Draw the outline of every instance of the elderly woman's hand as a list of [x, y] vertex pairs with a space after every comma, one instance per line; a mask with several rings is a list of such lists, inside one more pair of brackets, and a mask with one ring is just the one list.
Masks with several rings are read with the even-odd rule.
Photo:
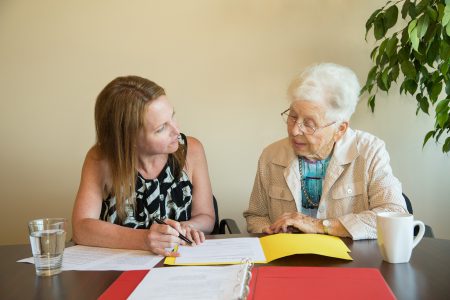
[[266, 233], [272, 234], [281, 232], [285, 233], [289, 233], [295, 231], [296, 229], [304, 233], [323, 233], [322, 226], [320, 220], [303, 214], [298, 212], [293, 212], [291, 213], [285, 213], [280, 216], [271, 226], [262, 230]]

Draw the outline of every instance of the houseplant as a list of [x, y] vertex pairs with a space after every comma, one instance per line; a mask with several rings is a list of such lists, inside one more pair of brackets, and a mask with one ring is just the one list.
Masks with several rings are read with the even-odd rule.
[[374, 11], [366, 23], [366, 41], [368, 34], [372, 31], [376, 41], [374, 48], [370, 55], [373, 65], [368, 74], [366, 82], [360, 93], [368, 95], [368, 104], [374, 113], [376, 96], [380, 90], [387, 92], [395, 85], [401, 93], [409, 94], [415, 97], [417, 104], [416, 115], [420, 112], [430, 115], [430, 110], [434, 110], [433, 116], [435, 120], [434, 127], [424, 136], [423, 147], [431, 137], [437, 142], [442, 141], [442, 151], [446, 153], [450, 152], [450, 34], [450, 0], [423, 0], [419, 1], [405, 0], [389, 1], [382, 7]]

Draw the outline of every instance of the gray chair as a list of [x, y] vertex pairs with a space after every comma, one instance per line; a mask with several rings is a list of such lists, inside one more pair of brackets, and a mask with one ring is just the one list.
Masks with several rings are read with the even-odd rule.
[[213, 202], [215, 214], [215, 223], [214, 228], [211, 234], [225, 234], [227, 230], [230, 234], [237, 234], [241, 233], [234, 219], [224, 219], [220, 220], [218, 210], [218, 206], [216, 198], [215, 198], [213, 194]]
[[[412, 204], [409, 198], [403, 193], [402, 193], [406, 203], [407, 209], [410, 214], [413, 214], [413, 211]], [[429, 225], [425, 225], [425, 230], [424, 237], [427, 237], [434, 238], [434, 234], [432, 229]], [[418, 233], [418, 227], [415, 227], [414, 231], [414, 235], [415, 237]]]

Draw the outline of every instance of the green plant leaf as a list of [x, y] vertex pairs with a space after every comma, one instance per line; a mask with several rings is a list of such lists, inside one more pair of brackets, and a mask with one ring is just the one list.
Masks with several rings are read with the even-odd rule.
[[439, 39], [435, 38], [431, 43], [428, 50], [426, 54], [427, 58], [427, 62], [431, 67], [435, 61], [438, 60], [439, 48], [439, 43], [440, 43]]
[[444, 126], [447, 121], [449, 116], [448, 113], [440, 113], [436, 115], [436, 120], [439, 125], [440, 128], [444, 128]]
[[416, 10], [417, 14], [418, 15], [424, 11], [428, 5], [429, 1], [430, 0], [424, 0], [420, 1], [416, 6]]
[[410, 21], [408, 25], [408, 35], [410, 36], [412, 31], [416, 26], [417, 25], [417, 21], [418, 20], [414, 19]]
[[431, 6], [427, 6], [426, 11], [427, 15], [429, 16], [432, 21], [436, 21], [438, 18], [438, 12]]
[[392, 5], [385, 11], [384, 18], [384, 23], [386, 31], [391, 28], [397, 23], [398, 15], [398, 8], [396, 5]]
[[401, 69], [404, 75], [409, 78], [413, 78], [413, 80], [416, 76], [416, 70], [413, 64], [408, 60], [404, 60], [401, 64]]
[[449, 23], [450, 19], [450, 6], [446, 6], [444, 9], [441, 24], [442, 22], [442, 26], [446, 26]]
[[385, 85], [383, 78], [382, 80], [382, 75], [383, 73], [379, 74], [378, 73], [376, 84], [377, 82], [377, 86], [383, 91], [387, 91], [386, 92], [388, 91], [387, 85]]
[[[416, 99], [420, 108], [424, 113], [429, 114], [428, 110], [429, 108], [429, 103], [427, 98], [422, 96], [423, 95], [419, 94], [416, 97]], [[417, 112], [416, 113], [417, 115]]]
[[376, 97], [377, 96], [373, 95], [369, 97], [368, 101], [368, 105], [370, 108], [373, 114], [375, 107], [375, 101]]
[[391, 68], [390, 77], [393, 80], [391, 81], [396, 81], [398, 77], [399, 73], [399, 67], [397, 63], [396, 65], [395, 65]]
[[376, 46], [372, 51], [370, 55], [370, 56], [372, 60], [373, 61], [378, 49], [379, 49], [379, 46]]
[[447, 137], [444, 144], [442, 148], [442, 151], [446, 153], [450, 151], [450, 137]]
[[407, 47], [403, 47], [399, 50], [398, 55], [398, 59], [400, 64], [401, 63], [404, 61], [410, 60], [409, 59], [409, 52], [411, 50]]
[[436, 114], [441, 113], [443, 112], [448, 113], [450, 101], [450, 99], [444, 99], [439, 102], [435, 109]]
[[411, 3], [409, 0], [406, 0], [403, 5], [402, 7], [401, 14], [403, 19], [405, 19], [408, 13], [409, 5], [410, 7]]
[[430, 43], [437, 38], [436, 36], [438, 27], [439, 29], [440, 27], [436, 22], [432, 21], [429, 24], [428, 29], [423, 39], [426, 43]]
[[374, 22], [374, 36], [376, 40], [379, 40], [385, 36], [386, 31], [383, 19], [383, 17], [378, 17]]
[[383, 83], [386, 88], [386, 90], [389, 90], [390, 86], [390, 81], [388, 75], [389, 68], [386, 68], [383, 72], [381, 76], [381, 79]]
[[416, 91], [418, 86], [416, 81], [412, 79], [408, 79], [404, 81], [402, 85], [405, 87], [403, 88], [413, 96]]
[[414, 3], [412, 6], [411, 4], [408, 8], [408, 13], [411, 18], [411, 19], [415, 19], [417, 15], [416, 6]]
[[417, 36], [419, 40], [423, 38], [425, 35], [427, 31], [429, 23], [429, 16], [425, 14], [419, 18], [416, 28], [417, 28]]
[[424, 147], [428, 141], [433, 135], [434, 137], [435, 131], [433, 130], [431, 131], [429, 131], [426, 135], [423, 142], [423, 146], [421, 147]]
[[388, 40], [388, 41], [386, 45], [386, 53], [390, 58], [392, 55], [396, 51], [398, 40], [399, 39], [395, 36]]
[[450, 58], [450, 45], [444, 40], [442, 40], [440, 44], [440, 48], [439, 52], [440, 56], [443, 61], [448, 61]]
[[448, 24], [447, 22], [446, 28], [446, 32], [447, 36], [449, 36], [450, 38], [450, 21]]
[[366, 25], [366, 31], [365, 38], [367, 42], [367, 37], [368, 33], [372, 27], [375, 20], [378, 14], [378, 13], [382, 11], [382, 9], [378, 9], [374, 11], [367, 21], [365, 27]]
[[[450, 62], [447, 62], [443, 63], [440, 67], [440, 71], [444, 77], [446, 75], [449, 69], [449, 66]], [[450, 79], [448, 82], [450, 83]]]
[[[448, 97], [450, 97], [450, 80], [447, 80], [446, 84], [445, 91]], [[448, 68], [448, 63], [447, 65], [447, 70]]]
[[435, 137], [435, 140], [436, 142], [439, 141], [441, 135], [443, 134], [444, 130], [445, 129], [441, 128], [435, 126], [436, 131], [437, 135], [433, 136]]
[[442, 89], [442, 81], [438, 80], [440, 81], [435, 82], [432, 86], [431, 90], [430, 99], [432, 103], [435, 103]]
[[368, 74], [366, 82], [366, 85], [368, 85], [372, 84], [373, 80], [375, 79], [378, 67], [376, 65], [372, 67]]
[[411, 32], [409, 36], [413, 49], [418, 52], [419, 50], [419, 41], [420, 43], [418, 36], [417, 27], [415, 27]]

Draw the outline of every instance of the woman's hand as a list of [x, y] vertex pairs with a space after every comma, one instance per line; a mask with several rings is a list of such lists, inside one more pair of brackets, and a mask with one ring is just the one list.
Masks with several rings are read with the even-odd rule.
[[179, 222], [173, 220], [167, 219], [163, 221], [167, 224], [161, 224], [153, 223], [150, 228], [146, 236], [146, 243], [151, 251], [156, 254], [166, 256], [178, 257], [180, 253], [172, 251], [167, 251], [166, 248], [173, 248], [177, 245], [184, 245], [187, 243], [178, 237], [180, 233], [185, 234], [185, 232], [182, 228]]
[[285, 213], [280, 216], [271, 226], [264, 229], [263, 232], [270, 234], [281, 233], [279, 232], [287, 233], [291, 233], [296, 229], [304, 233], [322, 233], [322, 226], [319, 219], [313, 218], [298, 212], [294, 212], [290, 213]]
[[193, 246], [196, 245], [198, 245], [204, 242], [205, 241], [205, 237], [203, 232], [199, 230], [196, 230], [192, 225], [187, 222], [182, 222], [181, 225], [182, 231], [185, 236], [190, 240], [193, 241]]

